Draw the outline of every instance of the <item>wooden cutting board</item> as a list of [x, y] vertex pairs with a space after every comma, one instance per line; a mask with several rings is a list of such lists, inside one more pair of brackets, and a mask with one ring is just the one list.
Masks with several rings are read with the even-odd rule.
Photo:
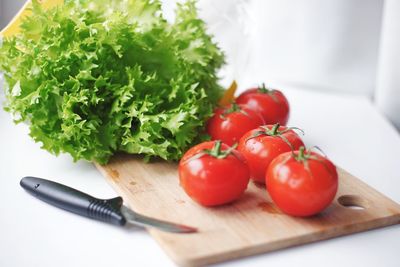
[[308, 218], [296, 218], [282, 214], [273, 204], [264, 187], [250, 182], [247, 190], [241, 198], [232, 204], [214, 208], [205, 208], [192, 201], [180, 187], [178, 177], [176, 164], [163, 162], [143, 163], [139, 158], [129, 155], [118, 155], [107, 165], [97, 167], [107, 179], [113, 187], [135, 211], [157, 218], [185, 224], [199, 228], [199, 232], [194, 234], [177, 234], [167, 233], [155, 230], [148, 230], [171, 258], [180, 266], [199, 266], [271, 251], [293, 246], [395, 224], [400, 222], [400, 206], [358, 179], [339, 168], [339, 189], [336, 197], [332, 204], [322, 213], [316, 216]]

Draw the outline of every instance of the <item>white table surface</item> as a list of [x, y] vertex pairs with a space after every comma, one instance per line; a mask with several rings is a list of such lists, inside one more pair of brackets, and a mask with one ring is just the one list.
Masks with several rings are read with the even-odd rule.
[[[13, 125], [10, 115], [1, 110], [0, 115], [0, 259], [0, 267], [17, 266], [65, 267], [90, 266], [175, 266], [146, 231], [134, 228], [124, 229], [91, 220], [57, 209], [34, 198], [23, 190], [19, 185], [20, 178], [29, 175], [51, 179], [63, 183], [99, 197], [108, 198], [116, 195], [92, 164], [84, 162], [73, 163], [70, 157], [65, 155], [56, 157], [43, 150], [29, 138], [26, 125]], [[377, 112], [368, 99], [360, 96], [325, 94], [312, 91], [291, 89], [284, 91], [288, 96], [292, 109], [290, 125], [303, 128], [306, 133], [305, 139], [307, 144], [320, 146], [336, 164], [344, 168], [400, 204], [400, 137], [394, 128]], [[325, 266], [399, 266], [400, 225], [385, 228], [333, 239], [224, 263], [220, 266]]]

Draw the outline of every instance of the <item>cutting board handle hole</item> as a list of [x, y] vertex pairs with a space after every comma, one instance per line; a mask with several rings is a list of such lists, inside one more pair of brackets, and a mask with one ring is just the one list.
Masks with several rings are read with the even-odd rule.
[[368, 206], [368, 202], [364, 199], [358, 196], [354, 195], [343, 195], [338, 198], [338, 203], [344, 207], [355, 210], [363, 210], [367, 208]]

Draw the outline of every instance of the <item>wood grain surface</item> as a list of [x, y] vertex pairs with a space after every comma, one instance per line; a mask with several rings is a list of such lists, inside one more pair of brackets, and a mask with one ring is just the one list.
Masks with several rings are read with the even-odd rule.
[[213, 208], [205, 208], [192, 201], [179, 185], [177, 170], [177, 164], [164, 162], [144, 163], [140, 158], [129, 155], [118, 155], [112, 159], [110, 163], [104, 166], [97, 165], [97, 167], [127, 204], [134, 210], [143, 214], [157, 218], [185, 224], [199, 228], [199, 232], [192, 234], [177, 234], [167, 233], [156, 230], [148, 230], [170, 257], [180, 266], [200, 266], [255, 254], [263, 253], [293, 246], [395, 224], [400, 222], [400, 206], [342, 169], [338, 169], [339, 175], [339, 190], [333, 203], [321, 214], [307, 218], [295, 218], [283, 214], [275, 207], [266, 191], [264, 186], [250, 182], [248, 188], [239, 200], [231, 204]]

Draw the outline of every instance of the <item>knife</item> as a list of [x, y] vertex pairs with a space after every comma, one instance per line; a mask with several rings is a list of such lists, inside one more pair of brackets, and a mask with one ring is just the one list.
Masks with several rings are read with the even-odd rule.
[[57, 207], [89, 218], [121, 226], [127, 225], [127, 223], [143, 227], [149, 227], [158, 229], [163, 231], [177, 233], [190, 233], [197, 232], [196, 228], [160, 220], [149, 217], [136, 213], [123, 204], [123, 200], [120, 196], [110, 199], [99, 199], [65, 185], [41, 178], [33, 177], [23, 177], [20, 182], [21, 187], [39, 199]]

